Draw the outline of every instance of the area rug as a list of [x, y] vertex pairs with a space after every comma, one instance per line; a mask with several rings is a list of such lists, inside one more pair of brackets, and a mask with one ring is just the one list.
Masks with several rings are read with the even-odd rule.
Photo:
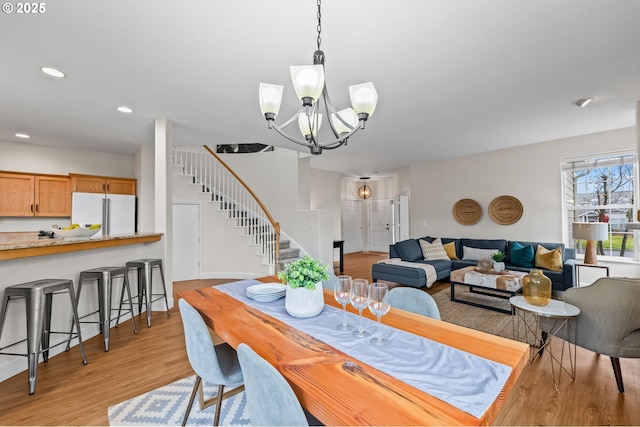
[[[110, 426], [177, 426], [181, 425], [195, 380], [195, 376], [191, 376], [108, 408], [108, 417]], [[245, 392], [243, 391], [223, 401], [220, 419], [220, 426], [233, 426], [250, 425], [250, 420], [247, 410]], [[215, 411], [215, 404], [201, 411], [196, 397], [186, 426], [197, 426], [212, 425]], [[217, 386], [204, 382], [205, 399], [217, 394]]]
[[[511, 339], [514, 339], [514, 316], [487, 309], [456, 302], [450, 300], [450, 290], [446, 289], [432, 295], [438, 306], [442, 320], [447, 322]], [[456, 298], [477, 302], [505, 309], [510, 309], [510, 303], [506, 300], [482, 295], [469, 292], [466, 288], [461, 286], [456, 288]]]

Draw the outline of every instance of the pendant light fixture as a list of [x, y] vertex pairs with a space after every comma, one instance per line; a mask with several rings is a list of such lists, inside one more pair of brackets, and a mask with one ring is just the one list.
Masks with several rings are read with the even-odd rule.
[[[347, 144], [348, 138], [364, 127], [367, 120], [373, 113], [377, 104], [378, 94], [372, 82], [349, 86], [352, 107], [338, 111], [332, 106], [325, 82], [325, 56], [321, 48], [321, 0], [317, 0], [317, 48], [313, 56], [313, 65], [299, 66], [291, 66], [290, 71], [292, 82], [297, 96], [303, 105], [290, 119], [278, 126], [275, 121], [281, 105], [283, 86], [265, 83], [260, 83], [259, 92], [259, 99], [261, 111], [268, 123], [269, 129], [273, 129], [290, 141], [309, 148], [311, 153], [315, 155], [322, 154], [323, 149], [334, 149]], [[333, 134], [329, 140], [321, 142], [318, 134], [324, 116]], [[286, 133], [285, 128], [296, 122], [303, 138], [294, 137]]]
[[367, 184], [366, 186], [366, 180], [371, 179], [368, 177], [363, 177], [359, 178], [363, 181], [362, 185], [358, 190], [358, 196], [362, 199], [367, 199], [371, 197], [372, 193], [371, 186], [370, 188]]

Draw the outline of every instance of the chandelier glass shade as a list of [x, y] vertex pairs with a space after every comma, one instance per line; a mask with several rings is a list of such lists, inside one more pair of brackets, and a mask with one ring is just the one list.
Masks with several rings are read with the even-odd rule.
[[[297, 144], [308, 147], [313, 155], [322, 154], [323, 149], [334, 149], [345, 145], [349, 137], [365, 127], [365, 123], [375, 110], [378, 98], [377, 92], [372, 82], [349, 86], [351, 107], [337, 111], [332, 104], [326, 87], [324, 62], [325, 58], [324, 52], [320, 49], [321, 33], [321, 1], [318, 0], [318, 27], [317, 49], [314, 53], [313, 60], [313, 65], [291, 66], [290, 71], [292, 83], [297, 96], [301, 103], [300, 109], [290, 118], [280, 125], [275, 123], [282, 102], [283, 86], [265, 83], [260, 83], [259, 92], [259, 100], [261, 111], [268, 123], [269, 129], [273, 129], [287, 139]], [[320, 141], [319, 132], [323, 116], [327, 119], [332, 135], [328, 134], [330, 139]], [[293, 136], [286, 132], [286, 128], [296, 121], [302, 138]]]

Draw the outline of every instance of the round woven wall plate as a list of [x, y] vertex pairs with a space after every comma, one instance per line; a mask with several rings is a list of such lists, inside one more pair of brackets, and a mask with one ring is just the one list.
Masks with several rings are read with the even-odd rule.
[[481, 219], [482, 215], [482, 209], [479, 203], [472, 199], [462, 199], [455, 203], [453, 210], [453, 215], [457, 222], [464, 225], [472, 225], [477, 223]]
[[516, 223], [521, 217], [523, 213], [523, 207], [521, 203], [517, 198], [506, 195], [495, 197], [490, 203], [488, 210], [490, 218], [496, 223], [500, 225], [508, 225]]

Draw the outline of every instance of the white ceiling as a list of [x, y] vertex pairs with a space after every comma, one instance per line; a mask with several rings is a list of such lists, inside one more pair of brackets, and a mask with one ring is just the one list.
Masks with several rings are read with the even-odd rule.
[[[377, 109], [364, 130], [350, 139], [348, 146], [313, 157], [312, 166], [353, 176], [382, 174], [420, 160], [443, 158], [625, 127], [635, 126], [635, 106], [640, 97], [640, 0], [325, 0], [322, 6], [322, 48], [326, 54], [327, 83], [332, 100], [338, 109], [348, 106], [348, 85], [373, 81], [380, 95]], [[165, 117], [174, 122], [174, 144], [187, 145], [259, 142], [289, 148], [298, 147], [268, 130], [256, 100], [259, 81], [285, 85], [282, 118], [290, 116], [299, 107], [289, 80], [289, 65], [310, 64], [316, 45], [316, 2], [309, 0], [161, 0], [49, 0], [43, 14], [0, 13], [0, 140], [16, 141], [15, 132], [30, 133], [31, 139], [24, 143], [127, 153], [153, 141], [153, 120]], [[54, 79], [38, 71], [41, 66], [55, 66], [68, 74], [66, 79]], [[571, 102], [590, 95], [597, 100], [581, 110]], [[133, 107], [135, 113], [127, 116], [114, 110], [119, 104]]]

